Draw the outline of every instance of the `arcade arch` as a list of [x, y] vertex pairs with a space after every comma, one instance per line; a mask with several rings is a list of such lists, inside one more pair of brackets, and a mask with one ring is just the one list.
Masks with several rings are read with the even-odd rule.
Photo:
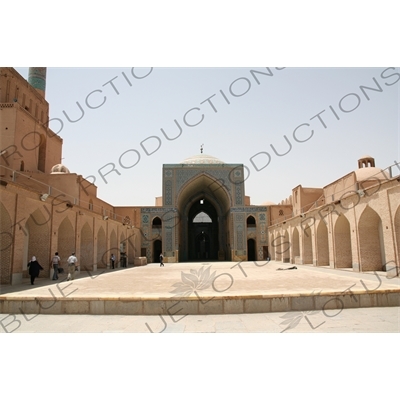
[[61, 259], [61, 264], [59, 265], [66, 270], [68, 257], [70, 256], [72, 252], [75, 252], [75, 234], [73, 226], [69, 218], [65, 217], [59, 226], [58, 230], [57, 251]]
[[293, 229], [292, 238], [292, 263], [296, 263], [296, 257], [300, 257], [300, 242], [298, 229], [296, 227]]
[[334, 228], [334, 244], [335, 264], [335, 268], [352, 268], [352, 250], [351, 241], [350, 226], [349, 222], [345, 216], [342, 213], [337, 219]]
[[284, 233], [283, 237], [283, 241], [281, 243], [281, 248], [280, 250], [282, 254], [282, 261], [285, 262], [290, 262], [290, 248], [291, 246], [289, 238], [289, 234], [287, 230], [285, 230]]
[[43, 275], [49, 274], [49, 258], [50, 256], [47, 244], [49, 240], [49, 230], [48, 223], [49, 219], [45, 217], [40, 209], [36, 209], [29, 217], [25, 225], [27, 233], [25, 237], [25, 241], [23, 263], [23, 270], [27, 270], [27, 263], [34, 255], [43, 268], [44, 268]]
[[303, 263], [306, 264], [313, 264], [313, 256], [312, 235], [312, 231], [310, 226], [306, 224], [306, 227], [303, 232]]
[[379, 216], [370, 206], [367, 206], [361, 215], [358, 224], [360, 248], [360, 271], [381, 271], [386, 262], [385, 257], [384, 244], [381, 218]]

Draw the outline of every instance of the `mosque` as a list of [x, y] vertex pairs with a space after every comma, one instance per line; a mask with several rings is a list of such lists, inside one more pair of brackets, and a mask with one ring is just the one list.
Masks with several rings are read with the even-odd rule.
[[156, 198], [155, 205], [146, 207], [126, 207], [114, 206], [97, 197], [97, 187], [61, 163], [63, 139], [48, 128], [49, 105], [45, 98], [46, 68], [30, 68], [28, 82], [14, 68], [0, 68], [0, 218], [1, 222], [0, 253], [0, 284], [18, 284], [27, 276], [27, 262], [34, 254], [44, 268], [43, 276], [51, 276], [50, 259], [57, 250], [64, 266], [69, 255], [74, 251], [78, 258], [81, 270], [92, 271], [109, 268], [111, 254], [115, 254], [118, 262], [126, 258], [128, 266], [139, 266], [158, 261], [160, 253], [164, 253], [164, 263], [199, 261], [255, 261], [261, 265], [271, 259], [287, 263], [306, 264], [329, 268], [346, 268], [355, 271], [386, 271], [388, 278], [399, 275], [400, 244], [400, 168], [396, 165], [383, 170], [376, 167], [374, 158], [366, 155], [358, 160], [358, 169], [321, 188], [304, 188], [300, 185], [293, 189], [291, 195], [279, 204], [268, 203], [253, 205], [245, 192], [243, 164], [227, 164], [219, 159], [201, 152], [176, 164], [163, 164], [162, 169], [162, 197]]

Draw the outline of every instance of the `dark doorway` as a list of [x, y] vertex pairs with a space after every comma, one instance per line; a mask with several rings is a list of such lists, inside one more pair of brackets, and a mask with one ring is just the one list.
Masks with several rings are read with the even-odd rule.
[[208, 234], [203, 231], [196, 237], [195, 241], [196, 253], [196, 259], [201, 260], [208, 260], [210, 257], [210, 239]]
[[263, 260], [267, 260], [268, 259], [269, 261], [270, 257], [268, 250], [268, 246], [263, 246]]
[[255, 240], [253, 239], [248, 239], [247, 244], [248, 257], [248, 261], [256, 261], [256, 255]]
[[218, 237], [218, 218], [217, 213], [213, 205], [205, 199], [200, 199], [193, 204], [189, 211], [188, 220], [188, 260], [194, 261], [207, 260], [218, 260], [218, 255], [219, 244]]
[[155, 240], [153, 244], [153, 261], [154, 263], [158, 263], [159, 261], [159, 257], [162, 251], [162, 241], [160, 240]]

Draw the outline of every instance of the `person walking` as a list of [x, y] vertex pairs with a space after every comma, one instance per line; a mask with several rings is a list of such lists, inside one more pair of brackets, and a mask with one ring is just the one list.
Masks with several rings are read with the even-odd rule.
[[113, 254], [112, 253], [110, 258], [111, 264], [111, 268], [114, 269], [115, 269], [115, 255]]
[[164, 266], [164, 265], [163, 261], [164, 257], [162, 253], [161, 252], [159, 257], [160, 259], [160, 267]]
[[73, 251], [70, 257], [69, 257], [67, 261], [68, 263], [68, 274], [67, 281], [72, 280], [74, 280], [75, 270], [77, 262], [77, 259], [74, 252]]
[[35, 256], [33, 256], [31, 260], [28, 264], [29, 272], [31, 283], [31, 285], [34, 285], [35, 278], [39, 276], [40, 269], [41, 270], [43, 270], [42, 266], [40, 265]]
[[61, 260], [58, 254], [58, 252], [55, 252], [55, 254], [52, 259], [52, 265], [54, 270], [52, 280], [58, 280], [59, 264]]

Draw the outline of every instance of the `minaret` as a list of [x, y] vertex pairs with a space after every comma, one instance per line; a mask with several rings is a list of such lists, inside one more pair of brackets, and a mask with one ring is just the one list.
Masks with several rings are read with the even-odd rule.
[[46, 80], [46, 67], [30, 67], [29, 69], [28, 80], [29, 84], [34, 88], [44, 97], [45, 97]]

